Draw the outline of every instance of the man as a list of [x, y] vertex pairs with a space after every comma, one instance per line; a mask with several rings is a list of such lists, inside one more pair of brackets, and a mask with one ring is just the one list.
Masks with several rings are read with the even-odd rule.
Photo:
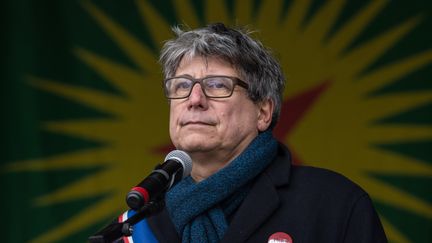
[[166, 194], [166, 208], [160, 213], [141, 221], [136, 227], [133, 235], [129, 240], [149, 242], [260, 242], [386, 242], [385, 234], [369, 197], [361, 188], [339, 174], [323, 169], [292, 165], [288, 150], [274, 139], [271, 132], [279, 117], [285, 80], [280, 66], [267, 49], [258, 41], [251, 38], [245, 31], [229, 28], [221, 24], [213, 24], [200, 29], [185, 31], [175, 27], [177, 37], [165, 43], [160, 58], [165, 78], [164, 90], [170, 106], [170, 136], [175, 147], [188, 153], [193, 161], [192, 175], [181, 181]]

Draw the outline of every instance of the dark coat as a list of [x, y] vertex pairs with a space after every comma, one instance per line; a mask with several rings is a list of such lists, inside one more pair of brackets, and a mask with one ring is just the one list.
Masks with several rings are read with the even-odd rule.
[[[231, 243], [238, 242], [267, 242], [272, 234], [278, 232], [284, 232], [290, 235], [294, 243], [308, 243], [327, 242], [331, 243], [342, 242], [356, 243], [387, 242], [380, 220], [367, 193], [344, 176], [328, 170], [304, 166], [292, 165], [288, 150], [281, 145], [278, 150], [278, 154], [275, 160], [256, 178], [250, 191], [231, 220], [229, 227], [222, 241]], [[182, 242], [165, 210], [159, 214], [147, 219], [150, 227], [159, 242], [165, 243]]]

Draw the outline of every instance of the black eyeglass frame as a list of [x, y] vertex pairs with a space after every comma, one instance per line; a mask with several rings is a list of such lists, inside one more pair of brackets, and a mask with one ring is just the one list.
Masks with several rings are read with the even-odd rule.
[[[206, 76], [202, 78], [194, 78], [189, 76], [181, 75], [183, 76], [178, 76], [170, 78], [165, 79], [164, 82], [164, 92], [167, 99], [184, 99], [189, 97], [192, 91], [194, 86], [198, 83], [199, 83], [204, 94], [207, 98], [226, 98], [231, 97], [234, 91], [235, 86], [237, 85], [246, 89], [247, 91], [249, 88], [249, 84], [240, 79], [236, 77], [221, 75], [214, 75]], [[213, 78], [218, 78], [218, 77], [231, 79], [233, 82], [233, 87], [229, 95], [223, 96], [211, 96], [207, 95], [207, 94], [204, 87], [203, 82], [204, 79]], [[186, 95], [181, 97], [177, 97], [173, 98], [169, 97], [167, 89], [166, 84], [169, 80], [176, 79], [178, 78], [182, 78], [187, 79], [192, 81], [192, 84], [189, 93]]]

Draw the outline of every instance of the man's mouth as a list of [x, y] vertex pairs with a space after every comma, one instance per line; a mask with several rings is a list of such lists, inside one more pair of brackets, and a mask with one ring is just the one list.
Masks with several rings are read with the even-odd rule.
[[181, 124], [182, 126], [193, 125], [199, 125], [208, 126], [212, 126], [213, 124], [208, 122], [198, 121], [188, 121], [186, 122], [185, 122]]

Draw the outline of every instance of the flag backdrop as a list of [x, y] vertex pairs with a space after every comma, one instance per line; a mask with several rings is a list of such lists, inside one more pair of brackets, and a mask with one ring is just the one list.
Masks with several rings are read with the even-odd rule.
[[161, 88], [161, 74], [157, 59], [162, 42], [171, 37], [170, 26], [177, 23], [198, 27], [210, 22], [220, 21], [230, 24], [247, 25], [258, 31], [253, 34], [271, 48], [281, 62], [288, 80], [280, 123], [274, 132], [278, 139], [289, 146], [297, 163], [328, 168], [344, 174], [367, 190], [373, 199], [391, 242], [432, 242], [432, 163], [432, 82], [432, 37], [431, 2], [426, 0], [398, 1], [284, 0], [201, 1], [174, 0], [168, 1], [60, 0], [8, 0], [1, 3], [3, 33], [1, 41], [2, 66], [1, 97], [2, 114], [1, 127], [0, 201], [2, 242], [84, 242], [87, 237], [126, 209], [124, 199], [128, 189], [144, 177], [171, 147], [168, 132], [168, 107]]

